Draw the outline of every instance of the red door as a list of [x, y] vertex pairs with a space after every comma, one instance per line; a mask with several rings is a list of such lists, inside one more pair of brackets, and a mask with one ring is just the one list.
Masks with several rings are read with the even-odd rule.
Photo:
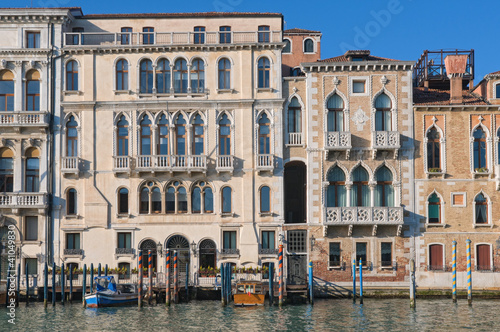
[[430, 262], [429, 270], [443, 270], [443, 245], [437, 244], [433, 245], [429, 246], [430, 255], [429, 253], [430, 258]]
[[479, 270], [490, 270], [490, 245], [484, 244], [477, 246], [477, 254], [476, 269]]

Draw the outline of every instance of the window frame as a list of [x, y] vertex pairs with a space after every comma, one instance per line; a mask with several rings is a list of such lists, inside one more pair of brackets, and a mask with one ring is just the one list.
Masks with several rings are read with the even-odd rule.
[[[446, 268], [446, 248], [445, 244], [441, 243], [429, 243], [427, 247], [427, 254], [428, 270], [431, 271], [444, 271]], [[442, 250], [442, 260], [441, 265], [431, 265], [431, 247], [433, 247], [434, 246], [440, 246]]]
[[[130, 211], [130, 204], [129, 199], [130, 191], [125, 187], [120, 187], [117, 192], [117, 214], [120, 215], [129, 215]], [[124, 195], [126, 195], [126, 210], [122, 205], [122, 200]], [[126, 190], [127, 192], [122, 194], [121, 190]]]
[[[171, 65], [170, 60], [164, 57], [157, 60], [155, 71], [155, 75], [156, 91], [158, 94], [169, 94], [172, 92], [171, 89], [172, 80]], [[163, 90], [160, 91], [158, 82], [160, 81], [160, 77], [163, 85]], [[162, 68], [161, 70], [158, 68]], [[167, 79], [168, 76], [168, 81]]]
[[[76, 250], [78, 249], [82, 249], [82, 238], [81, 233], [77, 232], [69, 232], [71, 233], [66, 233], [65, 239], [66, 241], [65, 245], [65, 249], [72, 249]], [[73, 237], [73, 248], [70, 248], [69, 243], [70, 245], [70, 240], [69, 242], [70, 237]], [[79, 245], [78, 248], [76, 248], [75, 241], [78, 237], [78, 241]]]
[[132, 37], [133, 29], [132, 27], [121, 27], [120, 34], [120, 39], [121, 45], [130, 45], [132, 41]]
[[[426, 203], [427, 220], [426, 224], [429, 226], [436, 225], [445, 225], [443, 215], [443, 206], [442, 206], [444, 203], [442, 198], [437, 192], [433, 191], [427, 198]], [[431, 222], [430, 219], [430, 207], [433, 206], [437, 206], [438, 208], [438, 214], [439, 218], [437, 222]], [[438, 202], [430, 202], [430, 198], [434, 195], [438, 198]]]
[[[24, 216], [24, 232], [25, 236], [24, 237], [24, 241], [29, 242], [37, 242], [39, 238], [39, 233], [38, 235], [39, 229], [39, 223], [38, 216], [37, 216], [28, 215]], [[29, 224], [28, 220], [31, 220], [32, 223], [34, 219], [35, 220], [36, 229], [36, 237], [34, 238], [28, 238], [28, 233], [29, 235], [28, 229]]]
[[[29, 30], [27, 31], [26, 32], [26, 48], [31, 49], [37, 49], [41, 48], [41, 35], [40, 31], [33, 31]], [[31, 46], [30, 43], [30, 36], [33, 36], [33, 43]]]
[[[293, 53], [292, 48], [292, 40], [289, 38], [284, 38], [283, 41], [285, 44], [285, 46], [283, 48], [282, 54], [291, 54]], [[289, 50], [288, 52], [286, 51], [287, 45], [286, 43], [288, 40]]]
[[196, 44], [205, 44], [206, 34], [206, 27], [204, 26], [195, 26], [194, 29], [194, 36], [193, 43]]
[[[265, 229], [261, 230], [261, 239], [260, 243], [261, 249], [273, 250], [277, 249], [276, 242], [276, 231], [274, 230]], [[264, 247], [264, 239], [267, 238], [267, 247]], [[273, 245], [271, 249], [270, 242], [269, 240], [272, 238], [272, 243]], [[271, 235], [272, 232], [272, 237]]]
[[270, 41], [270, 26], [268, 25], [261, 25], [259, 26], [258, 27], [258, 43], [269, 43]]
[[[172, 77], [174, 84], [174, 94], [187, 94], [188, 92], [190, 77], [190, 71], [188, 67], [188, 61], [183, 58], [179, 58], [174, 62], [173, 73]], [[179, 77], [178, 79], [176, 78], [177, 74]], [[185, 80], [185, 85], [183, 84]]]
[[[191, 65], [189, 69], [190, 72], [189, 77], [191, 88], [191, 92], [197, 94], [205, 93], [205, 63], [203, 59], [199, 58], [192, 59]], [[196, 74], [197, 78], [195, 81], [193, 78]], [[196, 86], [192, 85], [196, 82]]]
[[[15, 111], [16, 107], [15, 98], [16, 91], [15, 82], [15, 76], [13, 72], [10, 70], [6, 69], [4, 70], [0, 70], [0, 73], [3, 74], [2, 77], [8, 72], [12, 75], [13, 79], [0, 79], [0, 82], [11, 82], [12, 87], [11, 85], [12, 90], [10, 91], [4, 91], [6, 92], [2, 94], [0, 90], [0, 96], [1, 97], [5, 98], [5, 102], [4, 106], [6, 112], [11, 112]], [[10, 104], [12, 107], [10, 110], [9, 105], [9, 101], [10, 99]]]
[[[331, 268], [341, 268], [342, 266], [342, 245], [341, 241], [331, 241], [333, 242], [328, 242], [328, 267]], [[338, 245], [338, 253], [339, 259], [338, 258], [338, 263], [337, 265], [337, 261], [331, 259], [333, 255], [332, 254], [332, 245]]]
[[[381, 241], [380, 244], [380, 267], [383, 268], [393, 268], [394, 256], [394, 252], [393, 248], [394, 244], [393, 242], [385, 241]], [[384, 257], [383, 249], [383, 245], [387, 245], [387, 243], [390, 247], [390, 258], [392, 258], [388, 261], [383, 259]]]
[[[71, 188], [68, 188], [65, 197], [66, 195], [66, 215], [70, 217], [74, 217], [78, 216], [78, 192], [74, 187], [69, 187]], [[69, 196], [73, 194], [73, 197]]]
[[[116, 123], [116, 134], [117, 148], [115, 152], [117, 157], [118, 156], [129, 156], [130, 151], [129, 147], [130, 137], [130, 125], [128, 119], [125, 115], [121, 114]], [[126, 129], [126, 135], [124, 136], [120, 135], [120, 129]], [[119, 123], [123, 120], [122, 119], [128, 123], [125, 125]], [[120, 149], [122, 149], [123, 153], [120, 153]]]
[[[491, 209], [491, 199], [482, 191], [481, 191], [475, 195], [473, 201], [473, 223], [474, 227], [479, 227], [484, 226], [491, 227], [493, 226], [492, 222]], [[478, 205], [480, 206], [484, 206], [485, 208], [485, 215], [486, 221], [481, 223], [477, 223], [477, 211]], [[477, 200], [480, 194], [481, 195], [482, 195], [485, 200], [484, 202], [478, 203]]]
[[[65, 67], [65, 76], [66, 80], [65, 85], [65, 91], [68, 92], [78, 92], [79, 90], [79, 65], [77, 61], [73, 59], [71, 59], [66, 62]], [[71, 68], [69, 68], [70, 66], [71, 64]], [[76, 65], [76, 70], [75, 68]]]
[[[25, 156], [24, 169], [24, 182], [25, 192], [37, 193], [40, 189], [40, 157], [31, 157]], [[35, 171], [35, 169], [29, 169], [28, 166], [28, 161], [31, 159], [36, 159], [38, 162], [38, 167]], [[31, 183], [31, 188], [30, 186]]]
[[154, 27], [143, 27], [142, 30], [142, 44], [145, 45], [154, 45], [155, 43], [155, 34]]
[[[25, 102], [24, 109], [27, 111], [40, 111], [40, 104], [41, 80], [39, 79], [30, 79], [26, 78], [25, 87]], [[37, 87], [38, 92], [36, 93], [30, 93], [30, 83], [34, 83], [35, 81], [38, 86]], [[33, 107], [33, 109], [29, 109], [29, 100], [31, 99]], [[33, 71], [28, 71], [27, 74], [31, 72]]]
[[[272, 214], [272, 207], [271, 196], [272, 192], [270, 186], [266, 185], [262, 185], [259, 189], [259, 211], [260, 215], [268, 215]], [[267, 198], [263, 196], [264, 194], [263, 192], [266, 187], [268, 191], [267, 202], [268, 208], [266, 211], [264, 208], [265, 206], [263, 198]]]
[[[233, 189], [229, 186], [225, 186], [221, 188], [221, 214], [223, 215], [227, 214], [228, 215], [233, 213]], [[225, 211], [224, 209], [224, 205], [227, 199], [226, 195], [225, 197], [225, 192], [226, 188], [229, 189], [229, 211]]]
[[[131, 249], [132, 247], [132, 232], [125, 232], [119, 231], [121, 232], [117, 232], [117, 241], [116, 248], [125, 249]], [[129, 236], [128, 241], [129, 239], [129, 245], [127, 248], [127, 235]], [[119, 241], [121, 240], [120, 237], [124, 235], [125, 236], [123, 240], [124, 241]], [[124, 247], [123, 245], [122, 247], [120, 242], [122, 242], [124, 243]]]
[[[232, 89], [231, 84], [231, 74], [232, 66], [231, 61], [227, 58], [223, 58], [219, 59], [218, 64], [217, 70], [218, 74], [218, 79], [217, 81], [219, 90], [230, 90]], [[223, 83], [221, 87], [221, 84], [221, 76], [223, 79]], [[223, 64], [223, 68], [221, 68], [221, 64]]]
[[[123, 58], [121, 58], [116, 62], [115, 69], [115, 87], [116, 91], [129, 91], [129, 64], [127, 60]], [[122, 63], [121, 69], [119, 66]], [[121, 76], [121, 81], [120, 79]]]
[[271, 63], [270, 59], [266, 56], [261, 56], [257, 61], [257, 88], [260, 89], [271, 89]]
[[360, 245], [364, 244], [365, 246], [365, 260], [362, 260], [362, 267], [364, 268], [368, 267], [369, 247], [369, 242], [360, 241], [356, 241], [354, 247], [355, 251], [354, 253], [356, 264], [357, 267], [359, 264], [359, 258], [363, 255], [358, 255], [358, 244]]
[[[238, 231], [236, 230], [223, 230], [222, 233], [222, 249], [224, 249], [233, 250], [238, 249]], [[227, 247], [226, 243], [226, 238], [225, 234], [228, 233], [229, 233], [229, 242]], [[233, 233], [234, 235], [234, 248], [233, 245]]]
[[[305, 38], [303, 42], [303, 53], [306, 54], [315, 54], [316, 52], [316, 45], [315, 41], [311, 38]], [[309, 40], [312, 44], [312, 51], [308, 51], [307, 48], [308, 45], [306, 44]]]
[[[271, 138], [271, 122], [270, 118], [267, 113], [264, 112], [259, 116], [258, 121], [258, 155], [265, 155], [272, 154], [271, 145], [272, 145]], [[268, 127], [268, 132], [263, 134], [262, 132], [261, 134], [261, 129], [266, 126]], [[261, 123], [261, 120], [263, 120], [264, 116], [266, 117], [268, 122], [266, 123]], [[265, 151], [261, 150], [262, 145], [264, 149], [264, 150]], [[261, 144], [262, 141], [265, 144]]]
[[232, 42], [232, 35], [231, 26], [224, 25], [226, 26], [220, 26], [219, 29], [219, 44], [231, 44]]
[[[488, 168], [489, 164], [488, 159], [489, 155], [488, 152], [488, 132], [481, 126], [477, 126], [472, 132], [472, 136], [473, 140], [472, 145], [472, 153], [473, 151], [472, 160], [472, 166], [474, 173], [479, 169], [483, 168], [491, 172]], [[474, 137], [474, 134], [479, 130], [484, 134], [484, 138], [482, 137], [478, 138]], [[482, 155], [481, 152], [483, 149], [481, 146], [484, 144], [484, 160], [485, 164], [482, 166], [481, 159]], [[475, 163], [476, 157], [476, 143], [478, 147], [477, 152], [477, 156], [478, 164]]]
[[2, 157], [0, 154], [0, 161], [3, 159], [9, 159], [12, 168], [11, 169], [7, 168], [1, 168], [0, 171], [0, 177], [3, 181], [0, 182], [1, 186], [0, 188], [0, 192], [11, 193], [9, 192], [14, 192], [14, 164], [15, 156], [12, 150], [8, 148], [2, 148], [0, 150], [3, 154], [4, 151], [9, 150], [8, 154], [12, 154], [12, 156], [10, 157]]
[[[232, 127], [231, 129], [232, 124], [231, 120], [228, 114], [223, 113], [220, 117], [217, 122], [218, 126], [218, 156], [228, 156], [232, 155]], [[227, 129], [228, 135], [223, 135], [223, 129]], [[229, 123], [222, 123], [225, 116]], [[220, 143], [223, 142], [223, 144]]]
[[[142, 94], [152, 94], [154, 90], [154, 73], [153, 62], [152, 60], [148, 58], [143, 58], [139, 63], [139, 93]], [[151, 74], [151, 87], [149, 83], [149, 78]], [[143, 63], [145, 64], [146, 68], [143, 69]], [[150, 65], [147, 64], [149, 63]]]

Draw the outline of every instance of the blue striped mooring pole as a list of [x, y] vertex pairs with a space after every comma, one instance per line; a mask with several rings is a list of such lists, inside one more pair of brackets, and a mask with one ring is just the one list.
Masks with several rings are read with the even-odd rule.
[[313, 265], [311, 260], [310, 260], [308, 265], [309, 269], [309, 299], [311, 304], [315, 303], [314, 302], [313, 295], [314, 297], [313, 282]]
[[458, 242], [454, 241], [452, 243], [452, 299], [455, 304], [457, 301], [456, 282], [456, 247], [457, 243]]
[[467, 238], [466, 242], [467, 262], [467, 290], [468, 304], [472, 306], [472, 287], [471, 268], [471, 250], [470, 246], [471, 244], [471, 240]]
[[360, 257], [359, 264], [359, 269], [360, 287], [360, 304], [363, 304], [363, 287], [362, 270], [362, 260]]
[[352, 270], [353, 284], [353, 292], [352, 290], [353, 298], [353, 303], [356, 303], [356, 260], [357, 259], [353, 258]]

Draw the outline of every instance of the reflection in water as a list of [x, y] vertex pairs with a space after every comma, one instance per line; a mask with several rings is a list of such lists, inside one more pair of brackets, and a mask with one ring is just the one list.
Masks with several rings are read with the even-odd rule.
[[[417, 300], [417, 308], [414, 310], [409, 308], [409, 299], [378, 300], [365, 298], [365, 305], [353, 304], [351, 299], [333, 300], [316, 300], [314, 305], [289, 305], [282, 308], [275, 306], [236, 308], [232, 306], [222, 307], [219, 301], [194, 301], [188, 304], [173, 305], [167, 308], [163, 305], [143, 307], [140, 311], [137, 307], [84, 309], [79, 304], [51, 307], [44, 309], [40, 303], [27, 307], [21, 306], [16, 311], [16, 330], [159, 330], [178, 331], [182, 330], [231, 331], [274, 331], [278, 330], [303, 331], [356, 330], [409, 331], [450, 330], [470, 329], [491, 331], [500, 329], [500, 316], [492, 309], [500, 305], [500, 300], [475, 300], [472, 307], [467, 306], [467, 300], [461, 300], [456, 305], [450, 300]], [[1, 308], [0, 315], [6, 317], [5, 308]], [[7, 322], [3, 321], [0, 326], [4, 327]]]

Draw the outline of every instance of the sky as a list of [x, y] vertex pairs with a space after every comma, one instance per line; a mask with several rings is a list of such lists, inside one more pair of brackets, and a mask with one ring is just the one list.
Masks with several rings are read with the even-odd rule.
[[[348, 49], [369, 49], [373, 55], [408, 61], [417, 61], [424, 50], [455, 49], [474, 49], [476, 70], [475, 85], [488, 73], [500, 70], [500, 43], [498, 37], [498, 19], [500, 11], [500, 1], [484, 0], [475, 2], [463, 0], [353, 0], [349, 1], [329, 0], [311, 0], [305, 1], [287, 0], [191, 0], [187, 1], [169, 0], [148, 0], [144, 2], [119, 0], [14, 0], [16, 7], [32, 6], [39, 7], [82, 7], [84, 14], [111, 13], [197, 12], [215, 11], [235, 12], [278, 12], [284, 15], [286, 29], [298, 27], [322, 32], [322, 58], [328, 58], [342, 54]], [[0, 0], [0, 7], [13, 6], [8, 0]]]

